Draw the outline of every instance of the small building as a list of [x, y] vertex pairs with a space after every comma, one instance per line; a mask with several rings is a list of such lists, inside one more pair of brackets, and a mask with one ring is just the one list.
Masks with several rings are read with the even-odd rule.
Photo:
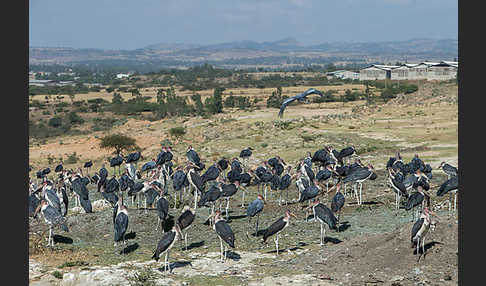
[[29, 82], [29, 86], [41, 86], [52, 85], [53, 81], [51, 80], [42, 80], [30, 79]]
[[359, 76], [359, 80], [363, 81], [366, 80], [381, 80], [390, 79], [391, 77], [391, 73], [392, 69], [396, 68], [399, 66], [383, 65], [377, 65], [375, 64], [360, 70]]
[[117, 80], [118, 79], [127, 78], [129, 77], [129, 74], [126, 74], [120, 73], [116, 75]]
[[359, 73], [351, 71], [345, 70], [336, 70], [338, 71], [328, 72], [326, 73], [326, 77], [330, 78], [349, 79], [359, 79]]

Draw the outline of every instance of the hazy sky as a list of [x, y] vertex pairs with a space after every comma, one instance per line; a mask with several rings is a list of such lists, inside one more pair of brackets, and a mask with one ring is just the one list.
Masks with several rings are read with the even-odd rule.
[[122, 49], [135, 49], [158, 43], [176, 43], [213, 44], [233, 41], [250, 40], [261, 42], [278, 40], [289, 37], [293, 37], [305, 45], [342, 41], [349, 42], [364, 42], [414, 39], [412, 38], [458, 39], [458, 0], [262, 0], [75, 0], [29, 0], [29, 46]]

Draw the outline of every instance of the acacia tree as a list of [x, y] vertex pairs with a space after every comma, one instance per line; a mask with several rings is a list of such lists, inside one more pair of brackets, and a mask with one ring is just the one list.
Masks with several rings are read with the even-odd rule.
[[114, 153], [118, 155], [124, 150], [128, 151], [136, 149], [138, 147], [135, 142], [136, 142], [136, 140], [130, 137], [120, 134], [111, 134], [113, 135], [108, 135], [100, 139], [101, 140], [100, 144], [100, 148], [105, 149], [115, 149]]

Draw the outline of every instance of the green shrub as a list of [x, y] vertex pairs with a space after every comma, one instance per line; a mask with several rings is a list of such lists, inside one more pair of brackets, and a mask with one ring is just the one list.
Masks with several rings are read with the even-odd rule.
[[56, 127], [60, 127], [62, 125], [62, 121], [61, 118], [57, 117], [53, 117], [49, 119], [48, 126], [58, 128]]

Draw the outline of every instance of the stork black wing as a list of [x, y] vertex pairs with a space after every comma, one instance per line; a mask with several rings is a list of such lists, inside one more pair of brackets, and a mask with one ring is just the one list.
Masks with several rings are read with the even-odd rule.
[[340, 192], [336, 192], [336, 193], [332, 200], [331, 205], [331, 210], [336, 213], [338, 211], [343, 207], [345, 202], [345, 198], [343, 194]]
[[407, 211], [412, 209], [412, 208], [421, 204], [424, 199], [424, 196], [419, 192], [414, 192], [408, 199], [405, 208]]
[[61, 188], [62, 196], [63, 203], [65, 207], [65, 209], [63, 215], [64, 216], [66, 216], [68, 211], [69, 201], [68, 196], [64, 187]]
[[424, 222], [424, 218], [419, 218], [414, 224], [412, 228], [411, 237], [411, 242], [414, 243], [414, 238], [422, 226]]
[[115, 219], [114, 230], [114, 241], [117, 242], [122, 240], [128, 227], [128, 217], [125, 213], [121, 212], [119, 213], [118, 213]]
[[92, 206], [90, 201], [89, 198], [85, 199], [81, 197], [80, 198], [80, 203], [83, 208], [84, 209], [86, 213], [92, 213]]
[[169, 209], [169, 202], [164, 198], [159, 198], [157, 202], [157, 213], [160, 219], [163, 220], [167, 217]]
[[326, 223], [332, 229], [336, 229], [337, 221], [337, 219], [329, 208], [321, 203], [318, 203], [314, 208], [315, 214], [317, 218]]
[[283, 101], [282, 105], [281, 105], [278, 115], [281, 119], [283, 116], [283, 114], [285, 109], [289, 104], [297, 99], [297, 97], [293, 96], [295, 97], [291, 97]]
[[284, 190], [288, 188], [290, 186], [291, 182], [291, 176], [289, 174], [285, 174], [281, 179], [280, 181], [279, 190]]
[[256, 199], [250, 203], [247, 208], [247, 216], [253, 217], [254, 216], [263, 210], [264, 205], [263, 201], [259, 199]]
[[165, 233], [162, 237], [158, 243], [157, 247], [154, 254], [153, 254], [152, 258], [158, 261], [161, 254], [165, 252], [175, 241], [176, 235], [176, 231], [172, 230], [170, 231]]
[[437, 196], [442, 196], [450, 191], [455, 190], [458, 188], [458, 178], [457, 176], [453, 176], [442, 184], [437, 192]]
[[186, 210], [178, 217], [177, 222], [177, 223], [181, 230], [185, 229], [186, 228], [190, 225], [191, 225], [195, 218], [194, 213], [193, 214], [190, 210]]
[[235, 237], [233, 232], [231, 228], [228, 223], [224, 220], [219, 220], [215, 225], [215, 230], [221, 239], [225, 241], [231, 248], [234, 248]]
[[284, 220], [284, 217], [281, 217], [267, 228], [264, 234], [263, 238], [263, 242], [267, 242], [265, 241], [271, 236], [282, 230], [285, 227], [286, 223]]

